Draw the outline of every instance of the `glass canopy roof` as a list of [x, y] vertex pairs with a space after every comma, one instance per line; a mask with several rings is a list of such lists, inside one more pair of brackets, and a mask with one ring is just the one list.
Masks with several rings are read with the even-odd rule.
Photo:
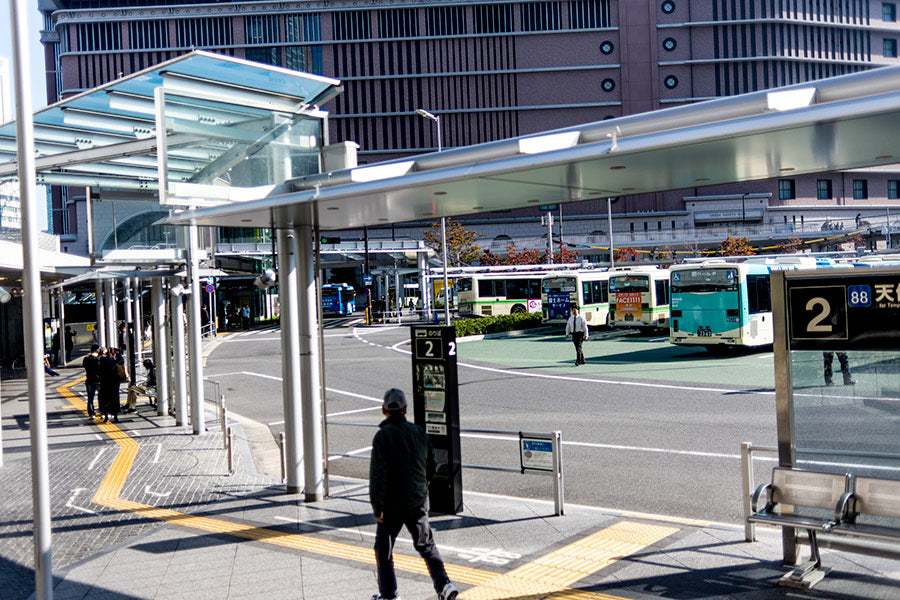
[[[277, 184], [310, 171], [304, 166], [315, 162], [322, 142], [318, 106], [340, 91], [340, 81], [200, 51], [196, 51], [83, 93], [36, 112], [34, 118], [37, 183], [88, 186], [113, 189], [158, 190], [156, 90], [163, 89], [167, 155], [166, 169], [168, 182], [246, 186]], [[17, 177], [15, 121], [0, 125], [0, 180]], [[274, 155], [281, 165], [292, 165], [278, 173], [267, 167]], [[254, 165], [253, 157], [264, 159]]]

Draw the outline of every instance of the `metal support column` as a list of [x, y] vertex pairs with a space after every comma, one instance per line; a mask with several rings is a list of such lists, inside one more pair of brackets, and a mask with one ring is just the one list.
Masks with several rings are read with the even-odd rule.
[[304, 459], [305, 486], [304, 490], [305, 500], [309, 502], [322, 500], [324, 496], [324, 484], [322, 414], [320, 399], [320, 358], [318, 346], [318, 308], [316, 296], [315, 258], [313, 251], [312, 226], [302, 225], [294, 228], [296, 260], [298, 276], [299, 309], [300, 367], [304, 376], [301, 381], [301, 395]]
[[176, 413], [176, 425], [181, 426], [186, 425], [188, 408], [187, 401], [188, 392], [185, 353], [185, 336], [183, 295], [173, 293], [171, 298], [172, 308], [171, 312], [172, 320], [173, 352]]
[[31, 450], [35, 592], [35, 600], [53, 600], [53, 585], [51, 546], [48, 440], [46, 414], [45, 374], [43, 367], [44, 346], [43, 339], [37, 201], [34, 183], [36, 179], [34, 137], [30, 75], [31, 69], [27, 34], [29, 27], [26, 13], [34, 7], [24, 0], [10, 0], [10, 12], [13, 43], [18, 174], [21, 208], [21, 224], [23, 259], [22, 282], [23, 286], [24, 342], [29, 394], [29, 423]]
[[[133, 322], [135, 357], [136, 367], [141, 364], [142, 360], [143, 334], [141, 288], [141, 280], [135, 277], [133, 295], [134, 299], [133, 304]], [[134, 378], [136, 381], [136, 372]]]
[[102, 346], [105, 344], [106, 336], [106, 316], [104, 308], [104, 288], [102, 281], [98, 280], [95, 283], [95, 308], [96, 326], [95, 333], [96, 343]]
[[450, 326], [450, 293], [448, 280], [447, 253], [446, 218], [442, 217], [441, 220], [443, 272], [444, 300], [444, 315], [445, 325]]
[[427, 276], [428, 272], [427, 254], [424, 251], [417, 253], [417, 265], [419, 273], [419, 288], [420, 303], [423, 309], [426, 322], [430, 323], [433, 317], [430, 294], [431, 288], [430, 282]]
[[188, 228], [188, 274], [190, 289], [189, 333], [190, 377], [191, 403], [191, 422], [193, 432], [196, 436], [205, 432], [204, 413], [203, 380], [201, 306], [201, 297], [199, 277], [199, 238], [197, 225], [192, 223]]
[[111, 279], [106, 282], [106, 303], [105, 307], [107, 312], [107, 338], [105, 344], [107, 348], [113, 347], [117, 346], [117, 303], [115, 288], [115, 280]]
[[283, 449], [285, 474], [286, 492], [290, 494], [298, 494], [301, 490], [303, 454], [301, 419], [301, 403], [303, 399], [301, 385], [301, 351], [299, 327], [297, 258], [293, 233], [287, 230], [277, 229], [277, 236], [279, 272], [278, 277], [279, 298], [281, 303], [281, 327], [283, 394], [285, 441]]
[[[125, 326], [123, 350], [125, 354], [124, 358], [125, 362], [128, 367], [130, 384], [135, 386], [136, 382], [135, 365], [134, 359], [135, 355], [135, 341], [133, 315], [133, 306], [131, 280], [130, 278], [123, 279], [124, 318]], [[131, 334], [129, 337], [129, 330], [131, 330]]]
[[166, 333], [166, 307], [161, 278], [156, 278], [152, 280], [151, 301], [153, 307], [152, 322], [152, 343], [157, 375], [157, 403], [158, 415], [163, 416], [168, 413], [168, 341]]
[[61, 286], [57, 291], [57, 306], [59, 318], [59, 323], [58, 328], [60, 343], [60, 349], [58, 361], [63, 367], [67, 367], [67, 362], [66, 357], [68, 352], [67, 347], [68, 337], [65, 330], [64, 290]]

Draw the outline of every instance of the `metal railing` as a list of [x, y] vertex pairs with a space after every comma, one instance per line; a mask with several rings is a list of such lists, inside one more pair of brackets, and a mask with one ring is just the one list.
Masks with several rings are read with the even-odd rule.
[[[461, 468], [466, 469], [525, 474], [543, 474], [553, 477], [553, 494], [555, 515], [559, 516], [564, 514], [564, 481], [562, 469], [561, 444], [561, 433], [557, 431], [550, 433], [525, 433], [521, 431], [482, 429], [472, 429], [460, 428], [460, 434], [488, 435], [503, 440], [509, 436], [513, 436], [521, 442], [522, 436], [544, 440], [552, 443], [552, 470], [536, 470], [521, 466], [517, 468], [493, 465], [471, 464], [462, 463]], [[351, 458], [369, 460], [369, 451], [356, 451], [351, 453], [327, 452], [326, 461], [333, 457]], [[348, 421], [328, 421], [327, 425], [333, 425], [357, 427], [378, 428], [378, 423], [371, 423]], [[284, 465], [283, 440], [280, 444], [282, 451], [282, 465]]]

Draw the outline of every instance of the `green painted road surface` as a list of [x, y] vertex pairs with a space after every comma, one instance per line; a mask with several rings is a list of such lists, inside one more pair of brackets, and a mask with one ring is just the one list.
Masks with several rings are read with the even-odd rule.
[[459, 344], [459, 360], [474, 361], [515, 369], [527, 368], [534, 371], [643, 381], [693, 383], [757, 389], [774, 389], [773, 355], [770, 350], [754, 352], [736, 352], [722, 356], [712, 354], [701, 348], [680, 347], [670, 344], [663, 335], [642, 336], [614, 331], [600, 331], [592, 334], [583, 348], [587, 365], [574, 367], [574, 345], [561, 334], [542, 334], [464, 342]]

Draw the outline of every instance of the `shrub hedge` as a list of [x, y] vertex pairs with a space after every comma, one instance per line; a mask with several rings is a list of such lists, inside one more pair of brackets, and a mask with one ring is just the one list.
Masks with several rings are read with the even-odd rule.
[[523, 313], [517, 314], [503, 315], [462, 319], [454, 323], [457, 337], [527, 329], [542, 326], [540, 313]]

